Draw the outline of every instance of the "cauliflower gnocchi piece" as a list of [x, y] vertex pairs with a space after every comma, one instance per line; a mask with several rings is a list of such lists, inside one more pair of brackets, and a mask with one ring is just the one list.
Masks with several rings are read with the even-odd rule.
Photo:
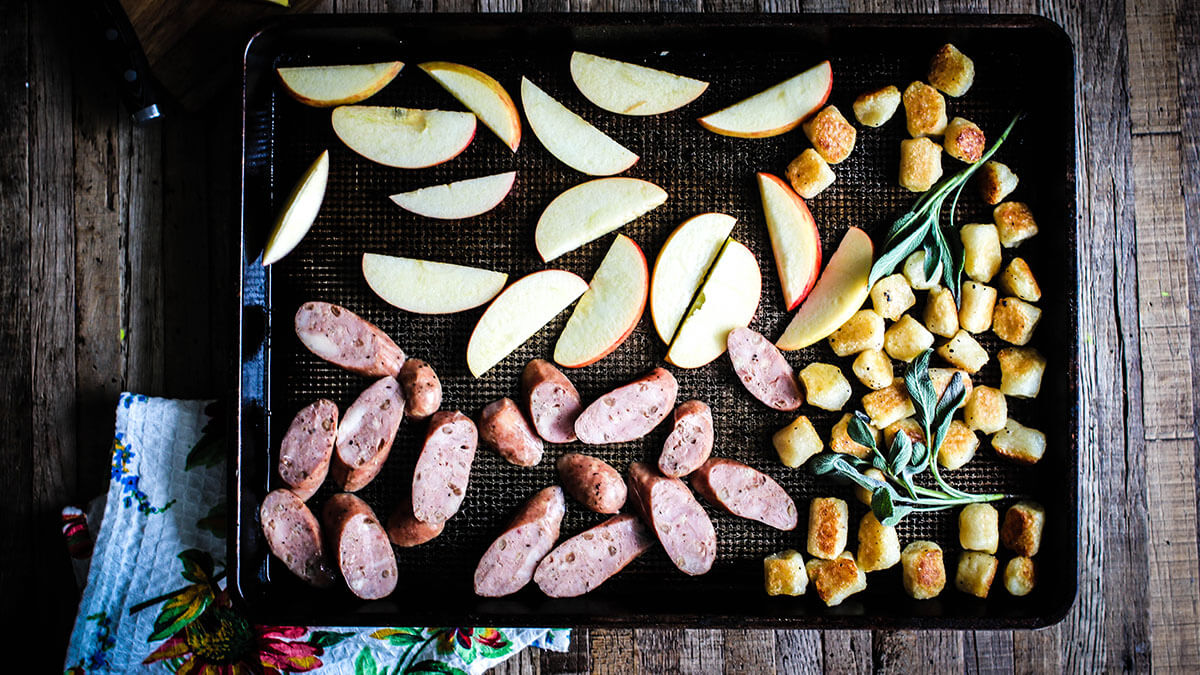
[[889, 386], [869, 393], [863, 396], [862, 401], [863, 410], [871, 419], [872, 426], [882, 429], [901, 419], [915, 414], [915, 408], [909, 396], [903, 380], [897, 377]]
[[891, 384], [894, 378], [894, 374], [891, 359], [880, 349], [870, 349], [861, 351], [852, 364], [852, 370], [861, 383], [873, 390], [879, 390]]
[[924, 324], [929, 331], [937, 335], [948, 338], [953, 337], [959, 330], [958, 308], [952, 292], [948, 288], [942, 287], [935, 287], [928, 292], [923, 314]]
[[1036, 349], [1029, 347], [1011, 347], [1002, 349], [997, 354], [1001, 372], [1001, 390], [1005, 395], [1020, 398], [1035, 398], [1039, 393], [1047, 360]]
[[974, 163], [982, 157], [986, 147], [986, 138], [981, 128], [972, 122], [960, 117], [955, 117], [950, 121], [945, 130], [943, 142], [943, 147], [947, 154], [963, 162]]
[[925, 443], [925, 438], [924, 431], [914, 417], [908, 417], [894, 422], [883, 430], [883, 436], [886, 446], [890, 448], [895, 438], [898, 433], [904, 433], [912, 443]]
[[835, 180], [836, 176], [822, 157], [813, 148], [807, 148], [788, 165], [786, 172], [787, 177], [794, 190], [804, 199], [811, 199], [831, 185]]
[[996, 205], [1003, 201], [1017, 187], [1019, 180], [1017, 175], [1006, 165], [990, 159], [979, 170], [976, 178], [981, 197], [990, 205]]
[[999, 270], [1002, 262], [1001, 246], [995, 224], [985, 223], [964, 225], [959, 229], [964, 253], [964, 271], [971, 279], [984, 283], [989, 282]]
[[804, 464], [808, 459], [817, 454], [823, 449], [823, 443], [808, 418], [802, 415], [795, 419], [792, 423], [775, 433], [772, 438], [773, 444], [783, 464], [791, 468], [796, 468]]
[[878, 280], [871, 290], [870, 294], [875, 312], [884, 319], [895, 321], [916, 303], [915, 296], [904, 275], [900, 274], [893, 274]]
[[979, 551], [993, 554], [997, 551], [999, 543], [999, 514], [996, 508], [989, 504], [983, 503], [974, 503], [966, 505], [959, 513], [959, 540], [962, 548], [969, 551]]
[[1005, 547], [1022, 556], [1030, 558], [1036, 555], [1039, 549], [1045, 524], [1045, 509], [1038, 503], [1031, 501], [1021, 501], [1008, 508], [1000, 532], [1001, 541]]
[[839, 367], [835, 365], [822, 363], [813, 363], [803, 369], [799, 374], [799, 378], [805, 388], [805, 399], [809, 404], [822, 409], [832, 411], [841, 410], [852, 394], [851, 386]]
[[885, 327], [884, 318], [874, 311], [866, 309], [857, 312], [838, 329], [832, 333], [828, 339], [831, 348], [837, 356], [842, 357], [853, 355], [871, 349], [882, 349], [884, 342], [884, 333]]
[[[830, 450], [837, 453], [853, 455], [859, 458], [866, 458], [871, 452], [869, 447], [859, 444], [851, 438], [848, 432], [848, 425], [853, 416], [851, 413], [846, 413], [832, 428], [829, 442]], [[873, 437], [878, 445], [880, 435], [880, 431], [868, 426]]]
[[1044, 455], [1046, 448], [1046, 437], [1044, 433], [1035, 429], [1027, 427], [1012, 419], [1008, 419], [1003, 429], [994, 434], [991, 441], [993, 449], [1001, 456], [1019, 463], [1032, 465], [1038, 462]]
[[1013, 344], [1022, 346], [1028, 343], [1041, 317], [1041, 309], [1016, 297], [1007, 297], [1000, 300], [994, 308], [992, 327], [993, 332], [1002, 339]]
[[766, 593], [770, 596], [786, 595], [791, 596], [799, 596], [805, 593], [808, 581], [808, 575], [801, 555], [798, 551], [791, 549], [772, 554], [764, 558], [764, 579]]
[[873, 513], [869, 511], [860, 520], [858, 532], [858, 547], [856, 555], [857, 565], [865, 572], [869, 572], [887, 569], [900, 562], [901, 552], [898, 536], [894, 526], [883, 526]]
[[1028, 302], [1038, 302], [1041, 298], [1041, 290], [1027, 262], [1021, 258], [1014, 258], [1001, 274], [998, 283], [999, 290]]
[[836, 106], [828, 105], [808, 120], [802, 124], [802, 129], [819, 155], [830, 164], [837, 164], [848, 158], [854, 147], [856, 139], [856, 130], [845, 118]]
[[892, 357], [903, 362], [910, 362], [933, 345], [934, 337], [924, 326], [909, 315], [905, 314], [884, 332], [884, 350]]
[[[855, 485], [854, 490], [856, 498], [859, 502], [869, 507], [872, 499], [872, 492], [861, 486]], [[865, 476], [869, 477], [881, 482], [887, 482], [883, 472], [875, 468], [869, 468], [864, 473]]]
[[901, 92], [895, 85], [889, 85], [880, 89], [864, 93], [858, 96], [852, 106], [854, 114], [859, 122], [865, 126], [878, 127], [890, 120], [901, 103]]
[[946, 584], [946, 576], [942, 549], [935, 542], [919, 540], [910, 543], [903, 549], [901, 557], [903, 588], [912, 597], [919, 600], [933, 598], [940, 594]]
[[986, 351], [967, 331], [958, 330], [948, 342], [937, 348], [936, 353], [949, 363], [971, 374], [976, 374], [990, 360]]
[[991, 327], [998, 293], [996, 289], [972, 280], [963, 283], [961, 291], [961, 303], [959, 309], [959, 326], [970, 333], [982, 333]]
[[948, 125], [945, 99], [935, 88], [923, 82], [914, 81], [907, 87], [902, 96], [902, 100], [905, 108], [908, 133], [914, 138], [942, 135]]
[[899, 176], [899, 185], [913, 192], [926, 192], [941, 178], [943, 172], [941, 160], [942, 147], [930, 140], [923, 138], [908, 139], [901, 141], [901, 154]]
[[838, 605], [848, 597], [865, 589], [867, 585], [865, 572], [859, 568], [852, 554], [848, 550], [834, 560], [809, 560], [806, 564], [806, 569], [819, 597], [830, 607]]
[[955, 585], [957, 589], [979, 598], [987, 597], [999, 566], [999, 562], [996, 557], [987, 553], [975, 551], [965, 551], [960, 556], [956, 574]]
[[906, 259], [903, 266], [903, 273], [911, 288], [915, 290], [930, 290], [938, 286], [936, 280], [941, 278], [942, 265], [940, 261], [936, 263], [932, 275], [928, 277], [925, 274], [925, 264], [926, 258], [924, 250], [918, 250], [909, 255]]
[[959, 420], [952, 420], [938, 452], [938, 463], [948, 470], [955, 470], [965, 465], [974, 457], [979, 446], [979, 440], [975, 433]]
[[1001, 391], [991, 387], [981, 386], [976, 388], [968, 398], [964, 411], [964, 421], [970, 429], [987, 434], [993, 434], [1002, 430], [1007, 422], [1007, 400]]
[[834, 560], [845, 550], [848, 532], [848, 506], [845, 501], [837, 498], [821, 498], [813, 498], [810, 504], [808, 528], [807, 550], [810, 556], [827, 560]]
[[964, 370], [953, 368], [929, 368], [929, 375], [939, 400], [942, 396], [956, 372], [961, 374], [961, 379], [964, 390], [964, 398], [958, 407], [960, 408], [964, 407], [974, 388], [973, 382], [969, 374]]
[[[1012, 248], [1017, 246], [1022, 242], [1038, 234], [1038, 227], [1030, 209], [1024, 202], [1004, 202], [995, 207], [993, 211], [993, 218], [998, 231], [1001, 244], [1006, 248]], [[1016, 179], [1014, 175], [1013, 180], [1014, 188]]]
[[953, 97], [959, 97], [965, 94], [973, 84], [974, 74], [974, 65], [972, 60], [960, 51], [952, 44], [948, 43], [939, 49], [931, 60], [929, 74], [929, 82], [938, 89]]
[[1024, 596], [1032, 591], [1036, 581], [1034, 563], [1030, 557], [1019, 556], [1010, 560], [1006, 566], [1004, 576], [1005, 589], [1012, 595], [1019, 597]]

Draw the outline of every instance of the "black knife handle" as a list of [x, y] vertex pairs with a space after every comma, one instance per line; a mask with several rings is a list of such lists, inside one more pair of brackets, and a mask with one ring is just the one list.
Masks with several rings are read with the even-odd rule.
[[141, 44], [119, 0], [76, 0], [76, 4], [83, 8], [84, 30], [95, 35], [98, 42], [103, 66], [113, 74], [123, 103], [131, 115], [134, 123], [140, 126], [161, 118], [162, 114], [158, 90]]

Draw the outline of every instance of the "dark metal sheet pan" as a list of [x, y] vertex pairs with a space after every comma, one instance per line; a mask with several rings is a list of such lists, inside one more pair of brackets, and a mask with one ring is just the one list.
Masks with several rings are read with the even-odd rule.
[[[239, 404], [231, 464], [230, 587], [258, 621], [281, 624], [694, 626], [789, 628], [1029, 628], [1055, 623], [1067, 613], [1076, 593], [1078, 354], [1073, 51], [1063, 31], [1047, 20], [1026, 16], [961, 16], [573, 14], [312, 16], [284, 21], [254, 36], [245, 53]], [[438, 167], [407, 172], [374, 164], [349, 151], [332, 133], [327, 109], [304, 108], [278, 89], [274, 66], [400, 59], [408, 65], [370, 104], [462, 109], [415, 65], [428, 59], [464, 62], [494, 75], [516, 99], [523, 74], [642, 156], [626, 174], [656, 182], [671, 194], [665, 205], [621, 230], [639, 242], [651, 262], [671, 228], [696, 213], [719, 210], [739, 218], [733, 234], [756, 254], [763, 272], [763, 299], [752, 327], [774, 338], [787, 322], [754, 179], [756, 170], [778, 173], [807, 145], [800, 130], [769, 139], [731, 139], [703, 131], [694, 120], [828, 58], [834, 69], [833, 102], [850, 118], [852, 98], [869, 88], [924, 79], [931, 53], [950, 40], [976, 61], [976, 84], [963, 99], [948, 99], [950, 114], [971, 118], [994, 137], [1017, 110], [1026, 114], [998, 156], [1021, 176], [1015, 198], [1031, 203], [1042, 229], [1020, 249], [1042, 284], [1044, 317], [1033, 342], [1050, 360], [1042, 395], [1034, 402], [1010, 399], [1010, 415], [1048, 434], [1049, 451], [1037, 467], [1019, 468], [998, 460], [984, 439], [976, 460], [951, 475], [957, 485], [1029, 495], [1049, 511], [1036, 591], [1026, 598], [1011, 598], [998, 579], [988, 600], [977, 600], [952, 588], [958, 548], [955, 513], [909, 518], [899, 528], [902, 544], [921, 537], [942, 543], [951, 580], [939, 599], [917, 602], [902, 593], [899, 567], [871, 574], [869, 588], [832, 609], [813, 596], [768, 598], [762, 590], [762, 556], [788, 547], [804, 551], [806, 502], [814, 496], [837, 495], [851, 502], [851, 549], [862, 507], [845, 488], [779, 464], [769, 437], [793, 417], [761, 407], [737, 384], [726, 357], [696, 371], [678, 371], [682, 398], [701, 398], [714, 407], [718, 454], [743, 460], [773, 475], [801, 505], [801, 527], [786, 533], [711, 510], [721, 548], [712, 573], [686, 578], [656, 549], [585, 598], [550, 601], [532, 586], [509, 598], [489, 601], [471, 594], [472, 569], [514, 509], [535, 490], [555, 482], [554, 461], [563, 448], [551, 447], [540, 466], [521, 470], [487, 450], [478, 452], [464, 506], [439, 538], [421, 548], [397, 550], [401, 576], [397, 592], [383, 601], [359, 602], [346, 592], [308, 589], [267, 554], [255, 512], [264, 494], [280, 484], [273, 471], [279, 441], [296, 409], [321, 396], [346, 407], [369, 381], [325, 363], [303, 349], [290, 327], [296, 307], [311, 298], [341, 303], [382, 327], [410, 354], [430, 362], [444, 379], [445, 406], [475, 416], [487, 402], [516, 393], [520, 370], [530, 358], [549, 356], [568, 311], [478, 381], [465, 368], [465, 343], [482, 309], [449, 316], [417, 316], [394, 309], [373, 294], [360, 276], [361, 253], [369, 251], [465, 263], [506, 271], [512, 280], [537, 269], [560, 266], [590, 279], [613, 234], [545, 266], [531, 243], [536, 216], [557, 193], [587, 178], [551, 158], [527, 127], [516, 156], [484, 127], [464, 154]], [[881, 129], [860, 128], [857, 147], [830, 189], [810, 201], [828, 257], [849, 225], [861, 226], [876, 238], [915, 198], [897, 185], [898, 146], [904, 135], [903, 110]], [[706, 79], [713, 84], [701, 98], [679, 111], [643, 119], [608, 114], [587, 103], [569, 80], [568, 56], [576, 48]], [[386, 197], [393, 192], [516, 168], [516, 188], [496, 210], [463, 222], [434, 222], [398, 210]], [[286, 260], [265, 271], [258, 262], [271, 217], [304, 167], [325, 147], [331, 151], [331, 172], [324, 208], [307, 238]], [[645, 315], [631, 338], [610, 357], [569, 374], [587, 400], [662, 362], [664, 351]], [[384, 517], [391, 511], [415, 463], [424, 425], [405, 423], [382, 475], [360, 494]], [[633, 459], [656, 459], [666, 428], [638, 442], [587, 449], [623, 470]], [[572, 504], [562, 529], [567, 537], [603, 519]], [[817, 360], [849, 365], [822, 345], [788, 355], [797, 368]], [[963, 222], [990, 220], [990, 210], [969, 189], [959, 212]], [[823, 437], [840, 416], [804, 406]], [[993, 358], [975, 381], [997, 384], [999, 369]], [[319, 505], [333, 490], [327, 484], [311, 503]], [[990, 333], [983, 342], [992, 354], [998, 346]], [[850, 410], [865, 390], [856, 382]]]

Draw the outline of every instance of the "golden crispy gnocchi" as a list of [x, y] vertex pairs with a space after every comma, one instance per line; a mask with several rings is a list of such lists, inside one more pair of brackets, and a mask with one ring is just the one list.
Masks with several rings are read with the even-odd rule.
[[882, 429], [901, 419], [915, 414], [915, 409], [902, 379], [896, 378], [890, 385], [864, 395], [862, 399], [862, 409], [870, 417], [872, 426]]
[[918, 600], [936, 597], [945, 588], [946, 576], [942, 549], [935, 542], [919, 540], [907, 545], [901, 553], [902, 578], [904, 589], [910, 596]]
[[958, 330], [949, 341], [937, 348], [936, 353], [949, 363], [971, 374], [976, 374], [986, 364], [989, 359], [987, 352], [975, 339], [972, 335], [962, 330]]
[[856, 139], [856, 130], [845, 118], [835, 105], [828, 105], [801, 125], [802, 129], [816, 151], [828, 164], [837, 164], [847, 159], [853, 150]]
[[1031, 557], [1018, 556], [1010, 560], [1006, 566], [1004, 576], [1005, 589], [1012, 595], [1019, 597], [1029, 594], [1034, 588], [1036, 581], [1035, 567]]
[[783, 465], [793, 468], [799, 467], [810, 458], [823, 450], [823, 443], [809, 419], [801, 414], [792, 423], [776, 432], [771, 439]]
[[934, 337], [924, 326], [909, 315], [905, 314], [884, 332], [884, 349], [891, 357], [904, 362], [910, 362], [933, 345]]
[[1002, 255], [1000, 242], [995, 225], [988, 223], [966, 224], [960, 228], [960, 236], [963, 247], [963, 270], [969, 278], [982, 283], [988, 283], [999, 270], [1002, 262]]
[[811, 148], [807, 148], [789, 164], [786, 170], [786, 175], [793, 189], [804, 199], [811, 199], [834, 183], [836, 176], [826, 162], [817, 151]]
[[973, 84], [974, 76], [974, 62], [952, 44], [948, 43], [940, 48], [931, 60], [928, 79], [931, 84], [938, 89], [953, 97], [959, 97], [965, 94]]
[[1008, 508], [1000, 532], [1001, 541], [1005, 547], [1021, 556], [1032, 557], [1039, 551], [1045, 524], [1045, 509], [1038, 503], [1031, 501], [1021, 501]]
[[909, 255], [906, 259], [903, 266], [903, 273], [911, 288], [915, 290], [929, 290], [935, 288], [938, 284], [936, 280], [941, 278], [941, 272], [942, 266], [940, 261], [935, 264], [932, 274], [927, 276], [925, 272], [925, 254], [924, 250], [918, 250]]
[[833, 560], [811, 559], [806, 563], [806, 569], [819, 597], [830, 607], [838, 605], [851, 595], [864, 590], [867, 585], [865, 572], [859, 568], [853, 555], [847, 551]]
[[883, 349], [885, 325], [884, 318], [874, 311], [866, 309], [857, 312], [838, 329], [832, 333], [828, 339], [830, 347], [837, 356], [842, 357], [853, 355], [871, 349]]
[[[831, 429], [829, 445], [831, 451], [838, 453], [851, 455], [861, 458], [866, 458], [871, 452], [870, 448], [854, 441], [850, 436], [848, 431], [849, 423], [853, 416], [851, 413], [846, 413]], [[880, 436], [880, 431], [867, 425], [877, 444]]]
[[863, 385], [873, 390], [878, 390], [890, 385], [895, 377], [891, 360], [881, 349], [868, 349], [859, 353], [852, 365], [852, 369], [855, 375]]
[[963, 162], [974, 163], [982, 157], [986, 147], [986, 138], [981, 128], [972, 122], [960, 117], [955, 117], [948, 124], [944, 132], [943, 147], [947, 154]]
[[836, 411], [841, 410], [849, 399], [852, 392], [850, 384], [838, 366], [832, 364], [818, 363], [812, 363], [804, 368], [798, 376], [805, 389], [805, 400], [811, 405], [825, 410]]
[[1041, 317], [1042, 312], [1038, 307], [1014, 297], [1005, 297], [998, 302], [994, 309], [992, 323], [992, 330], [999, 338], [1015, 345], [1022, 346], [1028, 343]]
[[998, 568], [999, 563], [996, 557], [987, 553], [975, 551], [965, 551], [960, 555], [956, 573], [955, 585], [958, 590], [968, 593], [979, 598], [987, 598]]
[[904, 275], [900, 274], [892, 274], [877, 281], [870, 291], [870, 295], [875, 312], [884, 319], [895, 321], [916, 303], [915, 296]]
[[1041, 290], [1027, 262], [1023, 258], [1013, 258], [1001, 274], [998, 281], [999, 290], [1003, 292], [1028, 302], [1038, 302], [1041, 298]]
[[828, 560], [836, 559], [845, 549], [848, 533], [848, 506], [845, 501], [837, 498], [818, 497], [811, 500], [810, 505], [808, 525], [807, 550], [810, 556]]
[[952, 292], [947, 287], [935, 287], [929, 291], [923, 313], [924, 324], [928, 330], [936, 335], [949, 338], [959, 332], [958, 307]]
[[[1038, 226], [1027, 204], [1020, 202], [1005, 202], [997, 205], [993, 211], [993, 219], [998, 231], [1001, 244], [1006, 248], [1013, 248], [1038, 233]], [[1014, 175], [1013, 182], [1014, 188], [1016, 179]]]
[[855, 100], [852, 107], [857, 120], [865, 126], [878, 127], [890, 120], [901, 103], [901, 92], [895, 85], [890, 85], [883, 88], [861, 94]]
[[1004, 428], [992, 436], [992, 447], [999, 455], [1016, 462], [1023, 464], [1036, 464], [1044, 455], [1047, 443], [1045, 434], [1035, 429], [1025, 426], [1010, 418], [1006, 422]]
[[1038, 395], [1046, 366], [1046, 359], [1033, 347], [1011, 347], [1002, 349], [998, 352], [997, 357], [1001, 371], [1001, 390], [1005, 395], [1020, 398], [1033, 398]]
[[993, 435], [1003, 429], [1007, 421], [1008, 408], [1006, 398], [1000, 390], [985, 386], [981, 386], [976, 388], [968, 398], [964, 411], [964, 421], [970, 429]]
[[922, 137], [901, 141], [901, 153], [899, 175], [899, 185], [913, 192], [926, 192], [941, 178], [943, 172], [941, 159], [942, 147], [930, 140]]
[[1006, 165], [994, 160], [989, 160], [979, 169], [976, 179], [980, 194], [984, 201], [990, 205], [996, 205], [1003, 201], [1017, 187], [1019, 180], [1017, 175]]
[[979, 445], [979, 440], [974, 431], [970, 430], [964, 423], [957, 419], [951, 421], [946, 435], [938, 452], [938, 461], [940, 465], [949, 470], [955, 470], [965, 465], [974, 457]]
[[856, 554], [856, 563], [865, 572], [869, 572], [887, 569], [900, 562], [901, 552], [898, 536], [895, 527], [882, 525], [873, 512], [868, 511], [861, 519], [858, 530], [858, 548]]
[[964, 281], [961, 290], [961, 303], [959, 309], [959, 324], [965, 330], [971, 333], [982, 333], [991, 327], [998, 293], [996, 289], [973, 280]]
[[797, 551], [791, 549], [772, 554], [764, 558], [764, 582], [766, 593], [771, 596], [783, 595], [794, 596], [804, 595], [808, 581], [808, 576], [801, 554]]
[[996, 508], [989, 504], [981, 503], [976, 503], [965, 506], [959, 513], [959, 541], [962, 548], [971, 551], [979, 551], [993, 554], [997, 551], [999, 543], [999, 513]]
[[930, 136], [942, 136], [948, 124], [945, 99], [935, 88], [923, 82], [914, 81], [907, 87], [902, 96], [902, 101], [905, 108], [908, 133], [914, 138]]

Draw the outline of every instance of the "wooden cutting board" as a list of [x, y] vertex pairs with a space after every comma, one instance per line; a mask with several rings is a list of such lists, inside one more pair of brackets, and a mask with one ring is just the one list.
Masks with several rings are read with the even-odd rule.
[[221, 85], [237, 77], [243, 46], [254, 30], [279, 17], [311, 9], [320, 0], [291, 0], [289, 8], [263, 0], [121, 0], [134, 30], [138, 36], [152, 71], [168, 94], [186, 109], [194, 110], [203, 106]]

